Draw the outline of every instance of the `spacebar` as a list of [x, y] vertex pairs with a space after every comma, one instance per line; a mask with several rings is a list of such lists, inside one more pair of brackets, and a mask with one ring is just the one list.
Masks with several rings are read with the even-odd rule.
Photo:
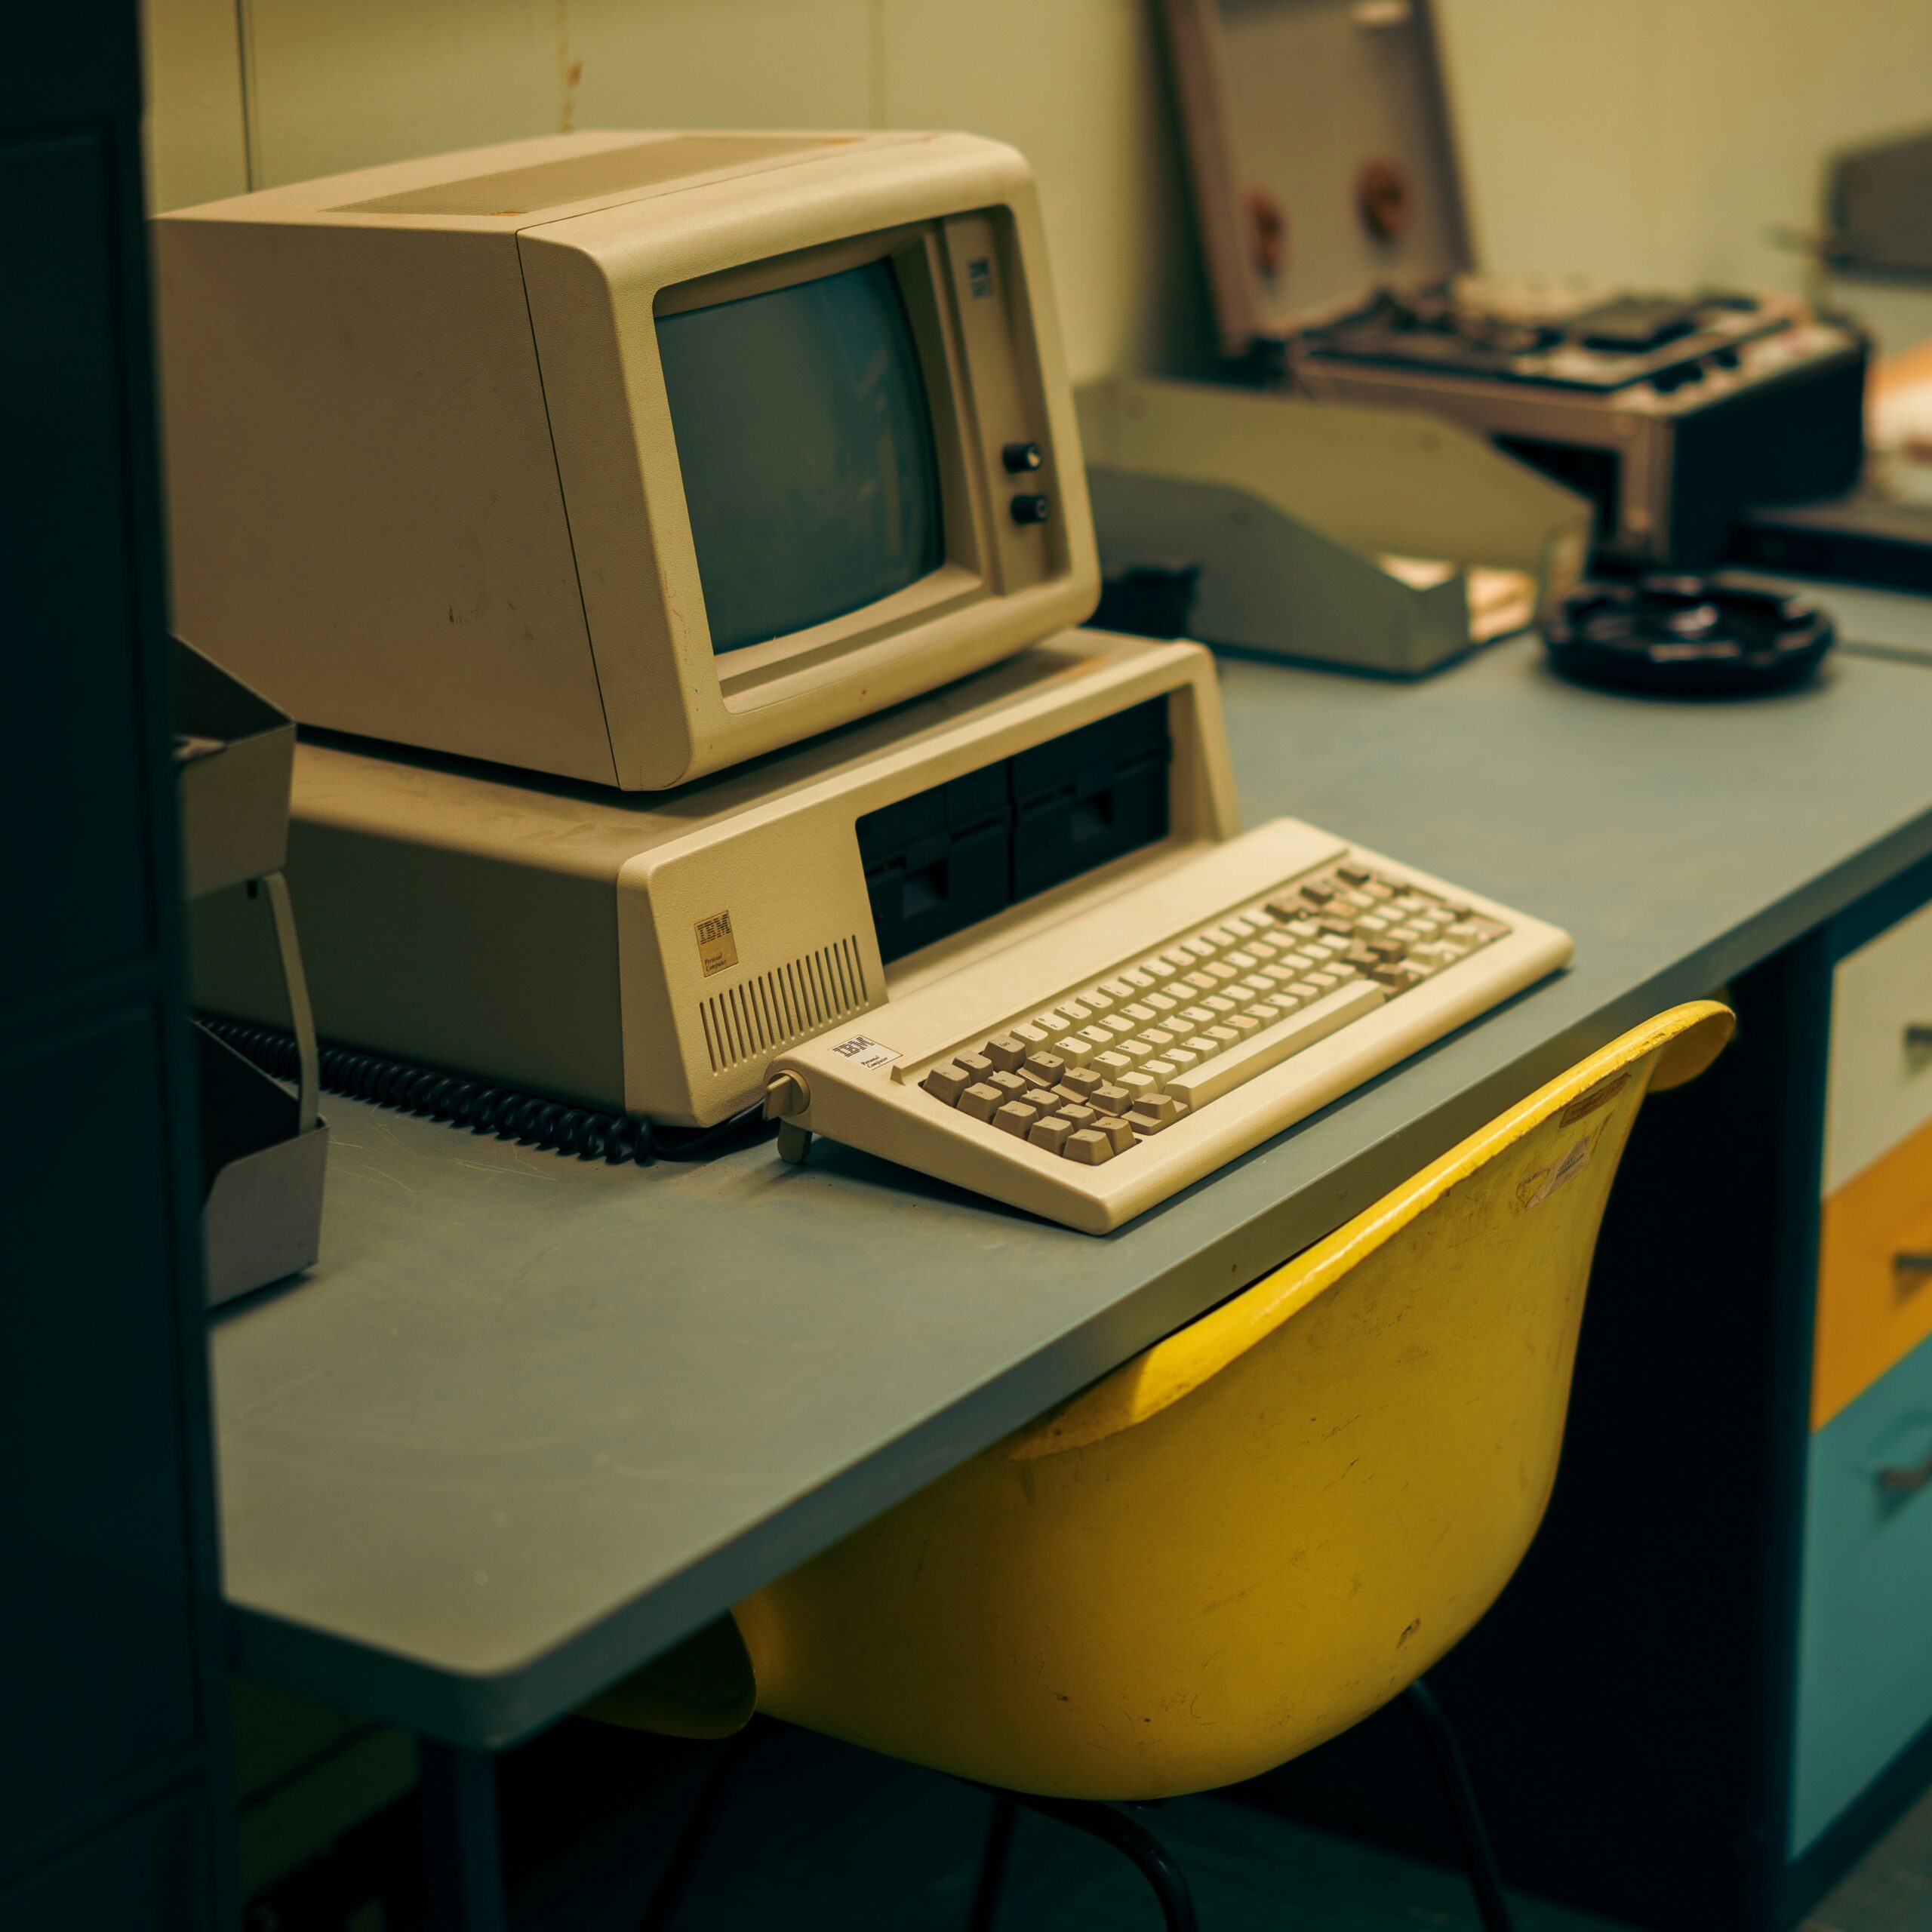
[[1278, 1024], [1217, 1055], [1199, 1070], [1168, 1080], [1165, 1091], [1192, 1109], [1221, 1097], [1273, 1067], [1383, 1002], [1384, 989], [1372, 982], [1361, 980], [1330, 994]]

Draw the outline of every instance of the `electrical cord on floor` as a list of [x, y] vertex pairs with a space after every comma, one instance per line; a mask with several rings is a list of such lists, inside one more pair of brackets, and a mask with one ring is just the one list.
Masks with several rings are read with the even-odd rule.
[[[706, 1128], [668, 1128], [443, 1072], [380, 1054], [322, 1043], [318, 1051], [320, 1085], [327, 1091], [568, 1156], [614, 1164], [698, 1159], [713, 1152], [757, 1120], [763, 1109], [761, 1100]], [[294, 1081], [300, 1073], [297, 1041], [289, 1032], [205, 1014], [196, 1016], [200, 1026], [274, 1078]]]

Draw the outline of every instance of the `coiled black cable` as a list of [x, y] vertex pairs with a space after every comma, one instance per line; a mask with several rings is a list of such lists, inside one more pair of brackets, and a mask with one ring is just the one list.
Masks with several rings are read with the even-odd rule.
[[[565, 1155], [614, 1164], [700, 1158], [752, 1124], [762, 1111], [758, 1103], [706, 1128], [675, 1130], [373, 1054], [322, 1042], [318, 1053], [320, 1085], [328, 1091]], [[202, 1013], [197, 1020], [209, 1032], [274, 1078], [292, 1082], [300, 1078], [300, 1053], [294, 1036], [285, 1030]]]

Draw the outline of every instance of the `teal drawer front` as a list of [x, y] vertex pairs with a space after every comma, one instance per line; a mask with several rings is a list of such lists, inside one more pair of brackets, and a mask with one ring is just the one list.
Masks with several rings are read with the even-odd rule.
[[1932, 1460], [1932, 1340], [1906, 1357], [1810, 1438], [1791, 1851], [1801, 1854], [1932, 1718], [1932, 1481], [1909, 1487]]

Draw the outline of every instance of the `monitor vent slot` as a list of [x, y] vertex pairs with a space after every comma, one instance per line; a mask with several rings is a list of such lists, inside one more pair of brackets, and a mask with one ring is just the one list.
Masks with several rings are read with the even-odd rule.
[[857, 936], [850, 936], [706, 998], [700, 1004], [701, 1024], [713, 1072], [724, 1072], [767, 1057], [865, 1008], [869, 1001]]

